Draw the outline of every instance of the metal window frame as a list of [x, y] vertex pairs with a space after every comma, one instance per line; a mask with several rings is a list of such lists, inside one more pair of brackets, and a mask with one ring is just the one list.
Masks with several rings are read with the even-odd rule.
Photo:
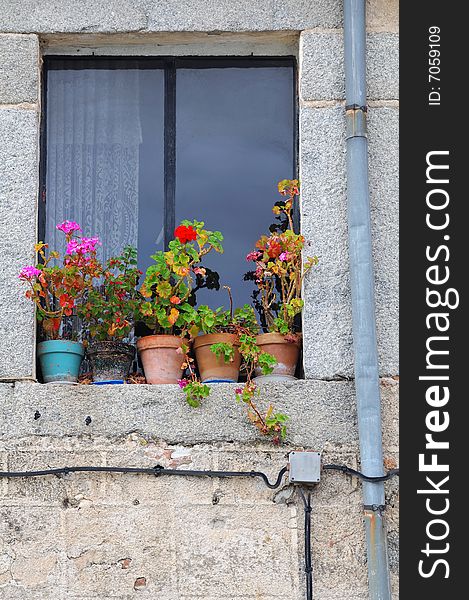
[[[46, 185], [47, 163], [47, 83], [49, 70], [64, 70], [63, 63], [67, 63], [67, 69], [74, 68], [78, 70], [89, 68], [125, 68], [125, 65], [140, 69], [164, 69], [164, 238], [165, 248], [172, 238], [175, 225], [176, 179], [176, 95], [177, 91], [176, 74], [178, 69], [187, 68], [193, 69], [222, 68], [250, 68], [291, 67], [293, 71], [293, 161], [293, 174], [298, 179], [299, 165], [299, 141], [298, 72], [296, 56], [273, 57], [269, 56], [246, 56], [238, 57], [216, 56], [192, 56], [182, 57], [160, 56], [120, 56], [92, 55], [82, 56], [60, 55], [47, 55], [43, 60], [41, 95], [40, 157], [39, 168], [38, 238], [44, 241], [46, 226], [46, 208], [47, 194]], [[299, 211], [297, 207], [294, 214], [295, 227], [299, 230], [300, 224]]]

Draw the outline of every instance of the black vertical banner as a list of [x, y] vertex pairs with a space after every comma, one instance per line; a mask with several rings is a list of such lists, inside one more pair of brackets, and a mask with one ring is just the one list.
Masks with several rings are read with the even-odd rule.
[[468, 150], [467, 99], [463, 91], [468, 71], [464, 41], [466, 25], [456, 3], [428, 0], [422, 3], [402, 2], [400, 6], [400, 134], [400, 338], [401, 390], [400, 411], [401, 433], [401, 598], [447, 599], [467, 596], [466, 577], [463, 566], [466, 561], [467, 503], [468, 474], [465, 465], [468, 448], [469, 432], [465, 416], [469, 399], [465, 384], [465, 371], [469, 372], [466, 338], [469, 332], [467, 301], [469, 223], [467, 191], [463, 189], [463, 179], [469, 171]]

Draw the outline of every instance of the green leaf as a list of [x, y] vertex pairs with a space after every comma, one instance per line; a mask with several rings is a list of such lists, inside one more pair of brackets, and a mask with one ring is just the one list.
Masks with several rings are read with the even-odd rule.
[[233, 344], [229, 343], [214, 343], [210, 347], [211, 352], [215, 354], [219, 358], [223, 358], [224, 362], [227, 363], [234, 361], [235, 352]]

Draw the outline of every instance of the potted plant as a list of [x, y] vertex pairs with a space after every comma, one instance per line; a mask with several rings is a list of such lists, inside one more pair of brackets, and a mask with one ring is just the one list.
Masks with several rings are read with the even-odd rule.
[[239, 352], [239, 337], [242, 332], [259, 330], [252, 306], [247, 305], [233, 312], [233, 305], [231, 291], [228, 286], [223, 286], [228, 292], [230, 300], [230, 310], [225, 310], [221, 307], [214, 310], [205, 305], [198, 307], [194, 317], [194, 322], [191, 332], [203, 333], [194, 337], [193, 346], [201, 381], [214, 383], [219, 382], [233, 383], [238, 381], [239, 372], [241, 364], [241, 356]]
[[[318, 261], [317, 257], [309, 257], [303, 264], [302, 255], [305, 243], [304, 237], [294, 231], [292, 212], [295, 199], [299, 194], [299, 180], [284, 180], [278, 183], [278, 191], [285, 198], [274, 205], [273, 212], [281, 223], [272, 227], [270, 236], [263, 236], [256, 242], [256, 250], [247, 255], [247, 260], [255, 262], [256, 266], [254, 277], [257, 287], [256, 304], [262, 315], [263, 324], [267, 332], [257, 336], [256, 343], [265, 351], [275, 356], [277, 363], [269, 379], [293, 379], [298, 360], [301, 341], [301, 334], [297, 329], [295, 322], [303, 307], [301, 293], [304, 276]], [[255, 374], [262, 376], [258, 368]]]
[[84, 301], [78, 309], [78, 314], [83, 318], [84, 324], [90, 338], [86, 352], [89, 359], [93, 381], [97, 383], [124, 383], [135, 355], [135, 348], [132, 344], [123, 342], [129, 335], [134, 325], [134, 314], [137, 304], [137, 287], [139, 276], [143, 273], [137, 269], [137, 250], [131, 246], [126, 246], [120, 256], [112, 257], [106, 262], [99, 284], [88, 290]]
[[77, 336], [73, 329], [73, 319], [76, 315], [76, 309], [82, 301], [85, 294], [92, 286], [94, 280], [101, 275], [101, 267], [96, 257], [96, 248], [100, 243], [97, 237], [89, 238], [80, 235], [81, 227], [74, 221], [65, 221], [56, 227], [66, 235], [66, 249], [62, 260], [58, 251], [48, 251], [48, 244], [41, 242], [35, 245], [35, 250], [40, 259], [37, 265], [23, 267], [19, 275], [20, 279], [28, 284], [29, 288], [26, 292], [25, 296], [36, 304], [36, 318], [41, 326], [43, 334], [46, 339], [38, 344], [37, 351], [44, 381], [49, 382], [73, 383], [77, 381], [80, 366], [84, 353], [83, 344], [70, 338]]
[[184, 339], [194, 319], [195, 310], [189, 301], [196, 275], [205, 276], [201, 261], [210, 251], [223, 252], [222, 244], [223, 238], [222, 233], [205, 230], [203, 222], [185, 220], [174, 230], [175, 239], [169, 242], [169, 248], [167, 252], [159, 251], [151, 257], [155, 263], [148, 268], [140, 293], [143, 298], [137, 306], [137, 316], [150, 330], [151, 334], [140, 338], [137, 342], [137, 348], [140, 354], [146, 378], [148, 383], [176, 383], [180, 377], [185, 353], [183, 346]]

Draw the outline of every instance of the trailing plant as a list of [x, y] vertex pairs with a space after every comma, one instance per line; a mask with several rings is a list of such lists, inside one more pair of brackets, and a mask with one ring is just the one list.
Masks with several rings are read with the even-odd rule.
[[187, 370], [188, 376], [185, 378], [178, 380], [178, 384], [185, 394], [187, 403], [193, 407], [199, 407], [201, 401], [210, 395], [210, 387], [206, 384], [202, 383], [197, 376], [194, 366], [194, 359], [189, 354], [189, 346], [184, 344], [183, 345], [181, 351], [185, 353], [185, 361], [182, 366], [182, 368]]
[[235, 357], [235, 352], [234, 347], [232, 343], [226, 343], [223, 342], [219, 343], [213, 343], [210, 347], [211, 352], [215, 354], [218, 358], [222, 358], [225, 363], [233, 362]]
[[275, 444], [279, 444], [286, 436], [286, 424], [289, 418], [286, 414], [275, 412], [271, 403], [263, 415], [255, 402], [255, 398], [260, 397], [260, 391], [257, 385], [252, 379], [256, 367], [260, 368], [263, 375], [267, 375], [271, 373], [277, 361], [272, 355], [261, 351], [260, 347], [256, 344], [256, 337], [246, 332], [240, 336], [240, 350], [245, 366], [247, 379], [243, 387], [236, 388], [235, 392], [237, 400], [246, 404], [247, 408], [247, 415], [250, 421], [257, 427], [261, 434], [271, 436], [272, 440]]
[[222, 253], [223, 249], [222, 245], [223, 237], [220, 232], [204, 230], [204, 222], [184, 220], [174, 231], [175, 239], [169, 242], [169, 251], [160, 251], [151, 256], [155, 263], [147, 269], [145, 279], [140, 290], [142, 298], [137, 307], [137, 318], [143, 321], [153, 334], [179, 334], [184, 335], [193, 324], [196, 312], [192, 305], [188, 302], [194, 285], [194, 278], [206, 276], [206, 271], [201, 265], [202, 259], [212, 250]]
[[94, 281], [99, 279], [102, 273], [102, 267], [96, 256], [97, 248], [101, 243], [97, 237], [88, 238], [81, 235], [81, 228], [76, 222], [67, 220], [56, 226], [57, 230], [61, 231], [65, 234], [66, 250], [62, 257], [58, 251], [50, 251], [48, 244], [41, 242], [37, 243], [34, 248], [38, 259], [37, 265], [23, 267], [19, 275], [20, 279], [28, 284], [29, 288], [24, 295], [36, 304], [36, 319], [41, 325], [46, 338], [54, 340], [71, 335], [65, 326], [71, 317], [76, 315], [76, 310], [83, 301], [84, 296], [92, 289]]
[[88, 290], [84, 301], [78, 309], [78, 313], [83, 319], [91, 338], [101, 341], [108, 341], [121, 340], [127, 337], [134, 325], [134, 314], [137, 307], [137, 300], [138, 296], [137, 287], [139, 278], [142, 273], [137, 267], [137, 249], [131, 246], [126, 246], [121, 255], [111, 258], [106, 262], [99, 285]]
[[[271, 373], [276, 362], [275, 358], [271, 355], [262, 351], [256, 343], [256, 335], [259, 331], [259, 326], [252, 306], [246, 305], [233, 311], [233, 305], [230, 287], [226, 287], [230, 300], [230, 310], [225, 310], [221, 307], [214, 310], [205, 305], [199, 307], [194, 314], [194, 320], [190, 328], [191, 334], [195, 336], [201, 331], [206, 334], [217, 333], [228, 333], [235, 334], [239, 340], [239, 350], [243, 360], [244, 369], [246, 374], [246, 382], [243, 387], [235, 388], [236, 399], [245, 403], [249, 420], [257, 427], [261, 434], [271, 436], [274, 443], [278, 444], [286, 435], [286, 423], [289, 417], [281, 413], [274, 412], [273, 406], [269, 405], [264, 415], [255, 403], [255, 398], [259, 396], [260, 392], [253, 378], [256, 367], [260, 367], [264, 375]], [[196, 374], [193, 364], [193, 360], [189, 355], [189, 348], [188, 344], [183, 344], [182, 351], [187, 356], [184, 365], [189, 374], [187, 378], [179, 380], [179, 384], [185, 393], [187, 402], [192, 406], [199, 406], [201, 400], [208, 397], [210, 393], [210, 387], [200, 382]], [[211, 351], [226, 362], [234, 360], [235, 349], [232, 343], [219, 342], [211, 345]]]
[[304, 305], [301, 294], [304, 277], [309, 270], [318, 263], [318, 257], [308, 257], [303, 263], [302, 254], [305, 244], [304, 236], [294, 232], [293, 213], [294, 203], [299, 193], [299, 180], [281, 180], [278, 185], [278, 191], [284, 198], [274, 204], [273, 211], [280, 223], [272, 228], [269, 236], [263, 235], [256, 243], [256, 249], [247, 255], [247, 260], [255, 262], [256, 267], [253, 275], [257, 288], [255, 296], [266, 329], [271, 332], [278, 332], [285, 335], [295, 333], [295, 317], [300, 313]]

